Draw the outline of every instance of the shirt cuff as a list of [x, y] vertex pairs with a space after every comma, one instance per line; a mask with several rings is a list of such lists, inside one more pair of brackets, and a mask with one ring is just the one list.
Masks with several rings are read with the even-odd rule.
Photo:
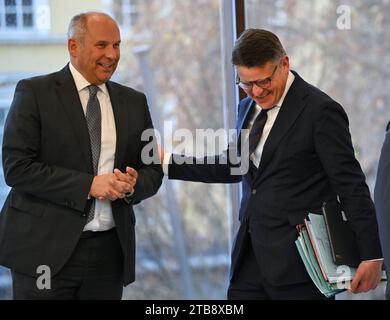
[[131, 197], [134, 193], [135, 191], [134, 188], [132, 192], [130, 192], [126, 193], [125, 196], [126, 197]]
[[383, 258], [379, 258], [377, 259], [365, 260], [368, 261], [382, 261], [385, 259]]
[[171, 159], [172, 153], [165, 153], [163, 161], [162, 169], [163, 168], [164, 175], [168, 176], [169, 169], [169, 165], [171, 161]]

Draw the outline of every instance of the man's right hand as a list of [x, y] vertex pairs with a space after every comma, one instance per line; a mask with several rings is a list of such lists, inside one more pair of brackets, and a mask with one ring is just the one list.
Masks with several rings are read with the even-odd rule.
[[90, 196], [94, 197], [100, 200], [103, 200], [107, 199], [113, 201], [119, 199], [117, 198], [123, 199], [126, 193], [133, 191], [133, 186], [126, 182], [118, 180], [117, 176], [113, 173], [103, 174], [104, 175], [95, 176], [92, 183], [90, 191]]

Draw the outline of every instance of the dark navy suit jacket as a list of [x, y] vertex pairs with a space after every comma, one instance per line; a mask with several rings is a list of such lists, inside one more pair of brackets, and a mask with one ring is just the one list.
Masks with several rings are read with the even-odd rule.
[[[243, 249], [248, 238], [246, 230], [249, 225], [254, 251], [263, 275], [272, 285], [286, 285], [310, 281], [295, 245], [297, 236], [296, 225], [302, 223], [305, 215], [310, 212], [320, 212], [323, 201], [334, 199], [339, 196], [352, 228], [356, 235], [362, 260], [382, 258], [374, 206], [360, 166], [354, 155], [347, 116], [342, 107], [323, 92], [304, 81], [295, 71], [295, 79], [289, 90], [265, 144], [259, 168], [254, 176], [248, 173], [242, 176], [234, 176], [230, 174], [231, 165], [220, 163], [220, 157], [216, 157], [214, 164], [182, 164], [178, 164], [179, 156], [174, 154], [172, 163], [169, 167], [169, 178], [210, 183], [232, 183], [242, 181], [242, 196], [239, 217], [241, 223], [233, 247], [232, 255], [231, 278], [241, 262]], [[237, 129], [245, 128], [255, 106], [253, 101], [248, 97], [239, 103], [237, 121]]]

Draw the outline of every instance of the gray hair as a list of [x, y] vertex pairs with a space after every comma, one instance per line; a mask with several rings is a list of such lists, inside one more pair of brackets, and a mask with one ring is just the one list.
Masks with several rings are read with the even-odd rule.
[[101, 12], [89, 11], [90, 12], [86, 12], [78, 14], [73, 17], [72, 18], [69, 24], [67, 35], [68, 40], [70, 39], [74, 39], [79, 41], [83, 44], [84, 37], [87, 31], [87, 23], [88, 17], [95, 15], [105, 17], [111, 20], [116, 23], [116, 21], [109, 15], [105, 13]]

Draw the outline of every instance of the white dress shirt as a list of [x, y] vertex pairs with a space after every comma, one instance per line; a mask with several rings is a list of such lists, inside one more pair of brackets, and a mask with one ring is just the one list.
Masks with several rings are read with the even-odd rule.
[[[281, 107], [289, 89], [294, 81], [295, 77], [290, 70], [288, 76], [283, 94], [277, 104], [272, 109], [267, 112], [267, 120], [263, 130], [263, 132], [259, 142], [254, 152], [250, 156], [250, 158], [256, 167], [258, 167], [260, 163], [262, 154], [264, 147], [265, 143], [274, 124]], [[250, 143], [247, 141], [249, 138], [249, 133], [251, 129], [256, 118], [261, 110], [261, 106], [256, 104], [255, 107], [256, 109], [253, 115], [248, 124], [248, 130], [243, 131], [243, 135], [242, 140], [243, 138], [246, 143]]]
[[[97, 86], [99, 87], [97, 94], [101, 110], [101, 149], [98, 167], [98, 175], [100, 175], [113, 172], [116, 147], [116, 132], [115, 121], [112, 106], [107, 88], [105, 84]], [[103, 231], [111, 229], [115, 225], [112, 213], [111, 201], [107, 200], [100, 200], [96, 199], [94, 219], [84, 226], [84, 231]], [[77, 88], [84, 113], [85, 115], [89, 96], [89, 89], [87, 88], [90, 84], [75, 68], [70, 62], [69, 64], [70, 70], [75, 82]]]

